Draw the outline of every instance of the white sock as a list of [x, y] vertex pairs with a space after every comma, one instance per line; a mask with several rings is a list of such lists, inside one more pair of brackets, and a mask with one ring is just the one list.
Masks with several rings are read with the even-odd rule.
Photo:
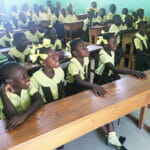
[[121, 146], [121, 144], [118, 138], [119, 137], [117, 137], [115, 132], [109, 132], [108, 135], [107, 140], [108, 138], [108, 144], [119, 147]]

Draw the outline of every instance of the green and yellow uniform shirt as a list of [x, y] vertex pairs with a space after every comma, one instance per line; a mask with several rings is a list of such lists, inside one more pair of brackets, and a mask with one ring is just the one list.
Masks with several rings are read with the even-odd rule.
[[62, 44], [61, 40], [57, 39], [56, 40], [54, 44], [51, 43], [50, 46], [53, 50], [57, 50], [62, 49]]
[[49, 17], [47, 13], [43, 12], [39, 12], [39, 20], [41, 21], [45, 21], [49, 20]]
[[1, 23], [0, 26], [0, 30], [5, 30], [4, 25], [4, 23]]
[[[101, 49], [100, 53], [99, 51], [99, 61], [97, 69], [95, 71], [96, 74], [101, 76], [102, 75], [104, 70], [105, 70], [105, 65], [106, 63], [110, 63], [114, 65], [115, 65], [115, 52], [113, 51], [111, 51], [111, 57], [104, 49]], [[110, 69], [108, 75], [109, 77], [112, 73], [112, 72]]]
[[19, 20], [19, 12], [16, 12], [12, 11], [11, 14], [11, 16], [15, 18], [17, 20]]
[[[113, 23], [109, 29], [109, 33], [114, 33], [116, 35], [122, 30], [127, 30], [127, 27], [125, 26], [121, 26], [123, 25], [119, 26], [119, 27], [114, 24]], [[120, 42], [120, 35], [118, 35], [117, 38], [117, 44], [121, 43]]]
[[25, 23], [20, 20], [18, 22], [18, 26], [21, 27], [28, 27], [29, 19], [27, 19], [26, 23]]
[[8, 58], [4, 55], [1, 53], [0, 54], [0, 65], [3, 63], [8, 61]]
[[5, 116], [3, 112], [4, 108], [3, 103], [1, 97], [0, 100], [0, 120], [6, 119], [5, 118]]
[[40, 22], [40, 16], [39, 16], [34, 12], [33, 11], [32, 17], [32, 21], [39, 22]]
[[149, 48], [148, 42], [148, 38], [146, 34], [144, 36], [142, 35], [138, 32], [135, 34], [134, 42], [135, 48], [140, 50], [141, 51], [145, 50]]
[[39, 41], [44, 35], [44, 33], [40, 33], [39, 31], [36, 31], [35, 34], [33, 34], [29, 31], [26, 31], [25, 33], [26, 37], [30, 42], [34, 43], [35, 42], [39, 42]]
[[46, 10], [47, 13], [50, 17], [51, 15], [51, 10], [47, 5]]
[[122, 14], [120, 15], [123, 22], [125, 22], [126, 15], [124, 14]]
[[64, 17], [61, 13], [59, 16], [59, 21], [62, 23], [66, 23], [67, 21], [66, 22], [66, 17]]
[[35, 72], [31, 78], [31, 86], [30, 93], [33, 95], [38, 92], [39, 92], [44, 102], [47, 103], [53, 100], [55, 100], [59, 99], [62, 95], [59, 95], [63, 92], [61, 92], [63, 87], [62, 86], [64, 82], [64, 73], [61, 67], [57, 67], [59, 68], [54, 68], [54, 76], [51, 78], [50, 78], [43, 72], [42, 68], [40, 69], [36, 72]]
[[53, 26], [58, 19], [54, 14], [51, 14], [51, 18], [50, 19], [51, 23], [51, 27], [53, 27]]
[[67, 70], [67, 78], [66, 76], [67, 83], [74, 83], [75, 81], [74, 76], [76, 75], [80, 75], [81, 79], [84, 80], [86, 79], [88, 73], [88, 69], [89, 59], [90, 58], [86, 57], [85, 56], [84, 61], [82, 66], [81, 64], [74, 56], [71, 60]]
[[23, 52], [20, 52], [20, 51], [15, 48], [17, 47], [12, 47], [12, 49], [8, 52], [10, 53], [8, 53], [11, 58], [17, 61], [22, 63], [26, 61], [27, 61], [28, 57], [30, 53], [31, 49], [27, 47]]
[[110, 12], [107, 16], [107, 20], [112, 20], [115, 15], [116, 14], [114, 14]]
[[104, 16], [103, 18], [100, 16], [98, 16], [95, 20], [96, 23], [100, 23], [108, 21], [107, 20], [107, 16]]
[[[88, 18], [86, 18], [83, 23], [83, 31], [87, 31], [88, 27], [87, 25], [91, 22], [90, 21]], [[96, 20], [95, 19], [94, 17], [92, 20], [92, 22], [91, 26], [93, 26]]]
[[29, 18], [30, 20], [31, 16], [32, 16], [30, 11], [28, 10], [27, 12], [23, 12], [28, 20]]
[[72, 14], [74, 15], [67, 14], [66, 17], [66, 22], [69, 23], [78, 21], [78, 20], [76, 16], [77, 15]]
[[4, 47], [7, 47], [7, 42], [10, 46], [8, 47], [12, 47], [13, 45], [13, 35], [14, 34], [10, 33], [9, 34], [10, 37], [9, 37], [6, 35], [3, 36], [0, 40], [0, 45]]

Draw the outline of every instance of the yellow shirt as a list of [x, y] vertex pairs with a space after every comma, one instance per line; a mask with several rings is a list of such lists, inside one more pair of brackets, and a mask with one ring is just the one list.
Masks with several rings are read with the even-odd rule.
[[110, 12], [107, 16], [107, 20], [112, 20], [115, 15], [116, 14], [114, 14]]
[[10, 38], [6, 36], [8, 35], [4, 35], [0, 40], [0, 45], [4, 47], [7, 47], [6, 42], [10, 42], [9, 43], [12, 48], [13, 44], [13, 34], [11, 33], [9, 33], [10, 37]]
[[29, 31], [26, 31], [25, 33], [26, 37], [30, 42], [34, 43], [35, 42], [39, 42], [40, 38], [42, 38], [44, 35], [44, 33], [40, 33], [39, 31], [36, 31], [35, 34], [33, 34]]
[[66, 23], [67, 21], [66, 22], [66, 17], [64, 17], [61, 13], [59, 16], [59, 21], [62, 23]]
[[77, 17], [73, 14], [74, 15], [67, 14], [66, 17], [66, 22], [69, 23], [78, 21]]
[[51, 20], [50, 18], [51, 24], [51, 26], [53, 26], [57, 20], [58, 18], [53, 14], [51, 14]]
[[4, 23], [1, 23], [0, 26], [0, 30], [5, 30], [4, 25]]
[[32, 75], [30, 82], [31, 80], [30, 92], [33, 96], [36, 92], [39, 92], [42, 97], [43, 101], [46, 102], [46, 101], [43, 90], [42, 91], [42, 87], [47, 87], [51, 90], [50, 91], [52, 94], [54, 100], [57, 100], [59, 96], [58, 89], [58, 84], [62, 82], [64, 82], [64, 73], [61, 67], [57, 67], [59, 68], [54, 68], [54, 74], [53, 78], [50, 78], [46, 75], [45, 74], [42, 70], [42, 68], [33, 74], [33, 77]]
[[30, 53], [31, 49], [30, 48], [26, 48], [23, 52], [20, 52], [20, 51], [15, 48], [17, 47], [12, 47], [12, 49], [8, 52], [10, 53], [8, 53], [11, 58], [15, 60], [17, 59], [18, 61], [23, 63], [24, 62], [25, 62]]
[[[127, 27], [125, 26], [121, 26], [123, 25], [119, 26], [119, 27], [114, 24], [113, 23], [109, 29], [109, 33], [114, 33], [116, 35], [122, 30], [127, 30]], [[120, 42], [120, 35], [118, 35], [117, 38], [117, 44], [121, 43]]]
[[[105, 68], [105, 64], [107, 63], [111, 63], [111, 64], [115, 65], [115, 52], [113, 51], [111, 51], [111, 56], [103, 49], [101, 49], [99, 53], [99, 61], [97, 69], [96, 68], [95, 73], [98, 75], [102, 75], [103, 72]], [[112, 73], [111, 69], [108, 74], [110, 76]]]
[[[83, 31], [87, 31], [88, 27], [87, 25], [89, 24], [90, 20], [87, 18], [86, 18], [83, 23]], [[95, 17], [94, 19], [93, 17], [91, 26], [94, 26], [95, 21]]]
[[19, 20], [19, 12], [16, 12], [12, 11], [11, 14], [11, 16], [15, 18], [17, 20]]
[[39, 20], [41, 21], [45, 21], [49, 20], [48, 14], [44, 12], [39, 12]]
[[80, 75], [81, 79], [84, 80], [85, 80], [86, 76], [87, 76], [88, 70], [89, 59], [88, 57], [84, 57], [84, 62], [82, 66], [81, 64], [74, 56], [71, 60], [67, 70], [67, 75], [66, 79], [68, 83], [74, 83], [75, 79], [74, 78], [75, 75]]
[[20, 19], [18, 22], [18, 26], [21, 27], [28, 27], [29, 19], [27, 19], [26, 23], [23, 23]]
[[3, 112], [4, 107], [3, 104], [1, 97], [0, 100], [0, 120], [6, 119], [5, 118], [5, 116]]
[[135, 34], [134, 44], [137, 50], [138, 49], [141, 51], [145, 50], [144, 49], [143, 44], [142, 46], [142, 42], [147, 50], [148, 48], [147, 42], [148, 38], [146, 34], [144, 35], [145, 36], [141, 35], [139, 32]]
[[32, 21], [39, 22], [40, 22], [40, 16], [39, 16], [34, 12], [33, 11], [32, 17]]
[[50, 46], [53, 50], [57, 50], [62, 49], [62, 44], [61, 40], [57, 39], [56, 40], [54, 44], [51, 43]]
[[100, 16], [98, 16], [95, 21], [96, 23], [100, 23], [108, 21], [107, 20], [107, 16], [104, 16], [103, 18]]
[[125, 22], [126, 15], [122, 14], [120, 15], [123, 22]]

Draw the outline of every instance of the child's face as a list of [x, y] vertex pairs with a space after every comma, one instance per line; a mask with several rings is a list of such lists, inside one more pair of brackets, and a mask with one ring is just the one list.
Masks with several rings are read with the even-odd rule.
[[127, 15], [128, 14], [128, 10], [125, 8], [123, 8], [122, 13], [123, 14]]
[[20, 37], [21, 38], [15, 41], [15, 46], [21, 48], [19, 49], [23, 49], [27, 48], [28, 42], [28, 40], [27, 40], [25, 35], [23, 35]]
[[47, 59], [42, 62], [44, 62], [44, 66], [48, 67], [49, 68], [55, 68], [59, 67], [59, 60], [57, 56], [55, 51], [54, 50], [50, 50], [48, 53], [48, 55]]
[[110, 11], [113, 13], [115, 13], [116, 9], [116, 6], [115, 5], [111, 5], [110, 7]]
[[22, 69], [19, 69], [13, 74], [11, 80], [12, 78], [13, 84], [12, 86], [18, 89], [28, 89], [30, 85], [30, 82], [29, 77], [27, 73], [27, 70], [26, 69], [22, 67]]
[[97, 8], [97, 3], [96, 2], [92, 2], [91, 6], [94, 8]]
[[100, 17], [101, 16], [105, 16], [105, 12], [106, 13], [104, 9], [101, 9], [99, 12]]
[[109, 49], [115, 51], [117, 48], [117, 42], [115, 37], [113, 37], [109, 39], [108, 43]]
[[51, 40], [56, 40], [57, 38], [57, 34], [55, 29], [52, 29], [50, 32], [49, 36]]
[[114, 22], [117, 26], [120, 26], [122, 22], [121, 17], [117, 17]]
[[[76, 47], [76, 51], [73, 52], [75, 52], [75, 56], [89, 57], [89, 52], [87, 47], [84, 42], [79, 42], [81, 43], [78, 43]], [[77, 52], [77, 53], [76, 54], [76, 52]]]
[[143, 18], [144, 14], [144, 11], [143, 10], [139, 10], [137, 13], [137, 15], [141, 18]]

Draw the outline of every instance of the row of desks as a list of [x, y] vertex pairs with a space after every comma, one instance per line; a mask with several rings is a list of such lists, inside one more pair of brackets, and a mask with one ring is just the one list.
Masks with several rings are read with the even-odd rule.
[[4, 150], [8, 149], [13, 150], [50, 150], [67, 143], [102, 126], [123, 116], [139, 108], [144, 107], [146, 108], [146, 105], [150, 103], [150, 71], [147, 71], [147, 80], [139, 80], [134, 77], [129, 76], [114, 82], [104, 85], [104, 86], [109, 92], [104, 98], [100, 97], [96, 97], [91, 90], [88, 90], [52, 103], [47, 104], [42, 107], [36, 112], [27, 119], [24, 124], [21, 125], [12, 131], [6, 132], [5, 130], [6, 124], [5, 120], [0, 120], [0, 150]]

